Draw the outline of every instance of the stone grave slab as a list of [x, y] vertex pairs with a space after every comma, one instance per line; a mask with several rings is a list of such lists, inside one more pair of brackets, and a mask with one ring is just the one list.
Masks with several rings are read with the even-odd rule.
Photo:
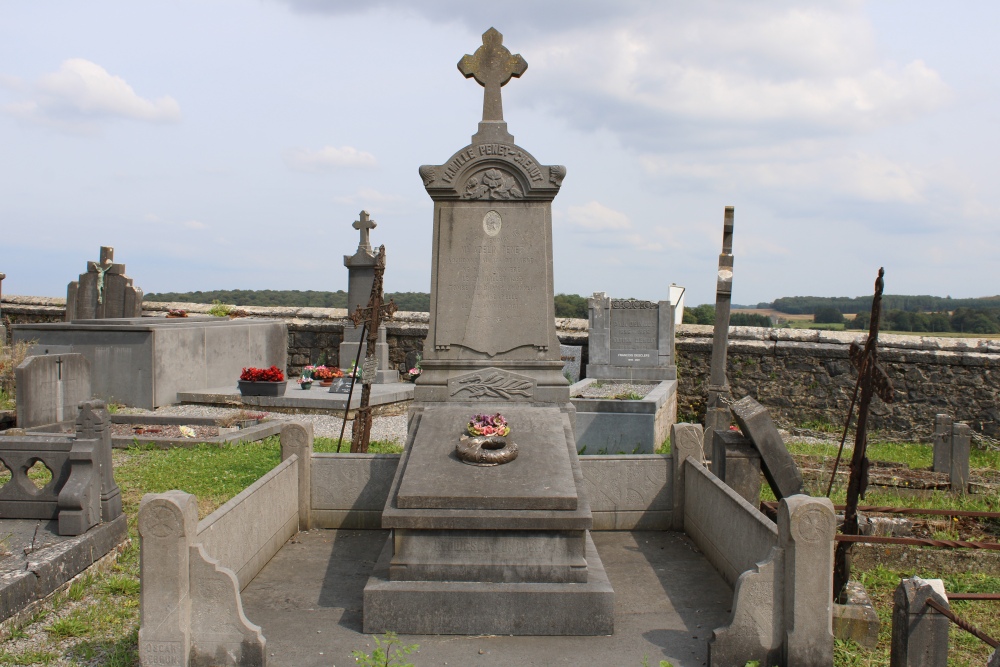
[[81, 354], [71, 353], [67, 354], [40, 355], [27, 357], [15, 370], [17, 391], [16, 395], [17, 415], [18, 428], [27, 428], [75, 420], [78, 405], [92, 397], [90, 362]]
[[803, 493], [803, 482], [801, 473], [785, 446], [782, 438], [774, 424], [766, 408], [750, 396], [746, 396], [730, 406], [741, 431], [754, 445], [760, 454], [765, 478], [778, 500], [793, 495]]
[[397, 507], [404, 509], [569, 510], [576, 509], [578, 500], [559, 409], [554, 407], [503, 406], [503, 413], [511, 427], [509, 439], [518, 444], [519, 456], [511, 463], [490, 467], [471, 466], [459, 460], [454, 451], [466, 423], [477, 412], [489, 413], [485, 406], [444, 405], [425, 408], [407, 465], [407, 475], [400, 485], [397, 497]]

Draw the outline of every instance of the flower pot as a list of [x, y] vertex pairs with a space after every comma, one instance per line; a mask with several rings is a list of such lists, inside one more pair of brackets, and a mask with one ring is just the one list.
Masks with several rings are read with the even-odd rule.
[[325, 380], [321, 381], [321, 387], [329, 387], [333, 384], [333, 380], [331, 379], [329, 380]]
[[313, 384], [310, 380], [310, 382], [303, 382], [299, 383], [301, 389], [305, 390], [309, 390]]
[[273, 382], [258, 382], [239, 380], [238, 382], [239, 390], [243, 396], [260, 396], [275, 397], [284, 395], [287, 383], [287, 381]]

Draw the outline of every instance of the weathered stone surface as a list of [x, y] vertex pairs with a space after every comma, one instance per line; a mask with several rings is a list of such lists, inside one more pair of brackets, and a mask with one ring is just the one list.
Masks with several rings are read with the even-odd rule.
[[576, 409], [575, 429], [577, 449], [590, 454], [652, 454], [665, 442], [676, 417], [676, 380], [661, 381], [641, 400], [625, 400], [584, 398], [577, 396], [596, 380], [588, 378], [571, 387], [571, 401]]
[[950, 482], [952, 492], [963, 494], [968, 492], [970, 457], [971, 429], [966, 423], [952, 424], [951, 443], [951, 452], [949, 464]]
[[312, 524], [311, 491], [313, 439], [313, 424], [309, 422], [283, 424], [280, 433], [281, 456], [282, 460], [288, 459], [293, 455], [297, 456], [298, 478], [298, 504], [299, 530], [309, 530]]
[[78, 404], [92, 397], [90, 363], [82, 354], [71, 354], [29, 356], [15, 369], [16, 387], [17, 424], [19, 428], [28, 428], [75, 419]]
[[895, 592], [892, 621], [892, 639], [890, 657], [890, 667], [947, 667], [949, 619], [925, 603], [929, 599], [933, 599], [945, 608], [950, 608], [942, 579], [927, 580], [913, 577], [901, 581]]
[[241, 588], [246, 586], [260, 570], [298, 529], [298, 466], [296, 461], [286, 459], [250, 486], [198, 523], [196, 540], [204, 546], [208, 554], [237, 575]]
[[12, 334], [15, 341], [37, 341], [34, 351], [41, 354], [81, 353], [90, 363], [93, 396], [131, 406], [149, 409], [178, 402], [178, 392], [235, 385], [242, 368], [248, 366], [267, 367], [273, 364], [283, 369], [286, 364], [287, 334], [284, 322], [242, 319], [188, 318], [171, 319], [147, 318], [95, 320], [33, 325], [16, 325]]
[[[239, 584], [233, 571], [221, 566], [217, 560], [210, 557], [201, 544], [192, 544], [190, 548], [189, 564], [190, 570], [190, 611], [191, 627], [189, 660], [185, 663], [193, 667], [264, 667], [266, 642], [260, 628], [248, 620], [243, 611]], [[158, 664], [153, 662], [143, 664]]]
[[741, 574], [736, 582], [733, 596], [734, 602], [729, 624], [713, 631], [709, 644], [709, 667], [730, 667], [736, 665], [744, 665], [756, 659], [762, 667], [780, 664], [783, 635], [782, 603], [782, 576], [784, 572], [784, 554], [780, 548], [773, 548], [768, 558]]
[[746, 396], [731, 405], [731, 410], [742, 432], [754, 445], [760, 453], [766, 479], [775, 495], [779, 500], [785, 497], [802, 493], [803, 485], [801, 474], [794, 460], [788, 452], [779, 433], [766, 409], [750, 396]]
[[684, 463], [689, 457], [700, 463], [704, 460], [702, 447], [703, 431], [701, 424], [682, 423], [673, 425], [670, 432], [672, 467], [672, 529], [677, 530], [685, 530], [685, 506], [686, 490], [685, 486], [686, 470]]
[[827, 498], [814, 498], [800, 494], [783, 498], [778, 509], [779, 545], [784, 552], [783, 603], [783, 664], [807, 667], [827, 667], [833, 664], [832, 602], [833, 584], [833, 556], [836, 519], [832, 502]]
[[133, 285], [133, 280], [124, 275], [126, 265], [114, 263], [114, 248], [101, 246], [100, 251], [100, 261], [87, 263], [87, 272], [79, 275], [79, 280], [69, 283], [67, 290], [66, 320], [141, 317], [142, 299], [142, 290]]
[[836, 639], [849, 640], [870, 649], [875, 649], [877, 645], [879, 632], [881, 625], [878, 615], [863, 585], [855, 581], [849, 581], [847, 585], [848, 604], [842, 604], [834, 603], [833, 612], [833, 631]]
[[594, 530], [667, 529], [671, 527], [673, 510], [672, 491], [673, 481], [671, 455], [645, 455], [641, 456], [585, 456], [580, 458], [580, 464], [583, 474], [585, 495], [589, 499], [594, 521]]
[[588, 533], [586, 540], [586, 559], [589, 570], [588, 582], [575, 584], [398, 581], [390, 581], [388, 575], [392, 546], [389, 540], [365, 588], [364, 633], [380, 633], [390, 630], [405, 634], [590, 635], [606, 635], [614, 632], [614, 593], [596, 549]]
[[758, 505], [760, 501], [761, 480], [760, 473], [760, 454], [749, 440], [739, 433], [727, 430], [715, 430], [714, 435], [711, 468], [713, 474], [728, 485], [752, 505]]
[[[527, 407], [512, 403], [505, 407], [495, 404], [473, 409], [455, 405], [430, 406], [425, 409], [411, 447], [405, 475], [400, 483], [396, 501], [400, 509], [563, 510], [574, 510], [577, 506], [578, 494], [566, 445], [560, 410], [553, 407]], [[465, 426], [474, 412], [494, 413], [502, 409], [512, 430], [508, 438], [518, 444], [520, 454], [511, 463], [490, 467], [470, 466], [459, 460], [453, 453]]]
[[[684, 466], [684, 494], [683, 498], [684, 530], [728, 583], [734, 585], [741, 574], [767, 558], [774, 546], [778, 546], [778, 528], [752, 505], [689, 456]], [[702, 442], [699, 438], [696, 450], [701, 451]]]
[[950, 415], [946, 414], [935, 414], [933, 434], [933, 470], [936, 472], [945, 472], [950, 473], [951, 469], [951, 445], [952, 427], [953, 421]]
[[593, 378], [640, 380], [676, 380], [676, 363], [674, 357], [674, 310], [676, 305], [667, 301], [653, 302], [630, 299], [614, 299], [599, 291], [589, 299], [589, 361], [587, 367], [587, 376]]
[[570, 384], [577, 383], [580, 379], [582, 365], [583, 347], [576, 345], [568, 345], [560, 344], [560, 358], [563, 363], [563, 373]]
[[140, 537], [141, 579], [140, 602], [142, 623], [139, 632], [139, 653], [141, 664], [186, 666], [191, 645], [190, 571], [189, 565], [191, 541], [197, 531], [197, 501], [194, 496], [180, 491], [172, 491], [162, 494], [145, 494], [140, 505], [138, 528]]

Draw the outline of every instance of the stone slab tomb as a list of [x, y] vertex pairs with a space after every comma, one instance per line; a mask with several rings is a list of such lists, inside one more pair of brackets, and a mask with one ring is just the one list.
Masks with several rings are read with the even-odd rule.
[[87, 271], [79, 276], [79, 280], [68, 283], [67, 292], [66, 321], [112, 318], [140, 317], [143, 291], [133, 285], [133, 279], [125, 276], [125, 264], [114, 263], [114, 248], [101, 246], [99, 262], [87, 262]]
[[[383, 510], [382, 527], [394, 530], [364, 591], [364, 629], [366, 633], [600, 635], [613, 633], [614, 593], [589, 534], [593, 520], [575, 447], [572, 407], [554, 322], [551, 206], [567, 170], [542, 164], [513, 141], [502, 115], [500, 87], [527, 70], [525, 59], [508, 51], [499, 32], [490, 28], [477, 52], [460, 59], [459, 70], [485, 87], [482, 123], [470, 143], [441, 165], [420, 167], [420, 176], [434, 204], [431, 297], [429, 329], [409, 420], [408, 441]], [[477, 412], [506, 416], [519, 453], [513, 461], [487, 468], [459, 461], [455, 451], [468, 421]]]

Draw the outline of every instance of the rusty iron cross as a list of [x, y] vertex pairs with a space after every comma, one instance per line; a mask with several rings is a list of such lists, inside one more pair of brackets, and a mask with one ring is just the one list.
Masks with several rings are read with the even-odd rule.
[[[386, 264], [385, 245], [379, 247], [374, 270], [374, 277], [368, 306], [364, 308], [359, 305], [349, 318], [357, 328], [364, 322], [367, 331], [366, 340], [366, 367], [368, 358], [373, 358], [375, 354], [379, 328], [383, 319], [391, 319], [398, 309], [393, 299], [387, 304], [383, 304], [383, 277]], [[372, 419], [370, 403], [371, 384], [362, 377], [362, 394], [360, 404], [355, 416], [352, 433], [351, 453], [367, 453], [369, 444]]]
[[[863, 348], [855, 342], [851, 347], [850, 354], [851, 362], [858, 370], [858, 377], [841, 444], [841, 453], [859, 391], [857, 426], [851, 462], [842, 534], [847, 535], [859, 535], [858, 507], [859, 499], [864, 498], [868, 483], [869, 461], [867, 457], [867, 426], [870, 404], [874, 395], [878, 395], [885, 403], [891, 403], [894, 397], [892, 384], [884, 369], [878, 364], [878, 339], [881, 311], [881, 302], [884, 285], [884, 268], [879, 268], [871, 310], [869, 335]], [[836, 547], [834, 561], [834, 599], [844, 604], [847, 596], [846, 587], [849, 580], [851, 567], [850, 558], [851, 542], [839, 542]], [[827, 494], [829, 495], [840, 459], [839, 452]]]
[[528, 64], [520, 54], [513, 54], [502, 44], [504, 36], [494, 28], [491, 28], [482, 35], [483, 43], [472, 55], [465, 55], [458, 63], [458, 69], [467, 78], [474, 78], [484, 88], [483, 121], [503, 121], [501, 89], [512, 77], [519, 77], [526, 71]]

